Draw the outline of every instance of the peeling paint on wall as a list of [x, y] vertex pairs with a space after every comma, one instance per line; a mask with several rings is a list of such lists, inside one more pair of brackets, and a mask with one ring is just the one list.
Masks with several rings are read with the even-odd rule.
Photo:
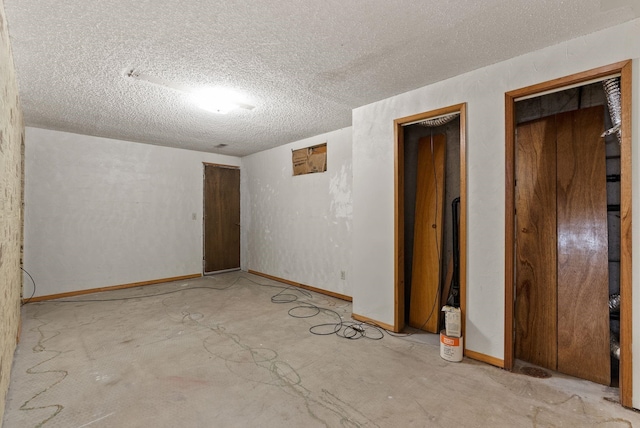
[[[243, 198], [242, 221], [243, 227], [242, 232], [246, 258], [245, 268], [341, 294], [352, 295], [349, 283], [351, 264], [352, 197], [351, 188], [351, 128], [346, 128], [248, 156], [243, 158], [243, 181], [246, 187]], [[291, 176], [291, 150], [327, 141], [327, 173]], [[345, 280], [340, 274], [345, 270]]]
[[343, 164], [340, 168], [340, 170], [331, 175], [329, 187], [330, 201], [330, 209], [334, 217], [337, 218], [351, 219], [353, 214], [352, 206], [351, 185], [352, 170], [350, 162], [349, 164]]

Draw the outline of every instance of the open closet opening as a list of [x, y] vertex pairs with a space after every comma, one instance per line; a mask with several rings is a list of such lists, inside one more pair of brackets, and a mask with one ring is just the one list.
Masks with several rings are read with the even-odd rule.
[[630, 222], [631, 218], [630, 119], [630, 62], [625, 62], [507, 93], [507, 147], [506, 248], [513, 251], [506, 251], [505, 326], [505, 368], [512, 369], [515, 359], [566, 374], [606, 385], [619, 386], [622, 405], [631, 405], [631, 284], [630, 280], [631, 258]]
[[438, 333], [443, 326], [441, 308], [448, 301], [453, 305], [464, 308], [464, 293], [466, 270], [466, 243], [465, 110], [465, 104], [396, 120], [396, 299], [395, 303], [396, 329], [400, 330], [406, 325], [432, 333]]

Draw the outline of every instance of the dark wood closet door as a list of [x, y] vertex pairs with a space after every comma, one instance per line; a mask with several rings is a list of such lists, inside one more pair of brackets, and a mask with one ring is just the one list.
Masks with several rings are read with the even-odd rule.
[[204, 178], [204, 272], [208, 273], [240, 268], [240, 172], [238, 168], [206, 164]]
[[516, 298], [515, 312], [516, 358], [571, 375], [603, 384], [610, 384], [608, 285], [608, 248], [605, 149], [601, 136], [604, 126], [604, 110], [601, 106], [560, 114], [519, 125], [517, 129], [516, 158]]
[[594, 107], [557, 115], [558, 143], [557, 227], [558, 245], [558, 371], [581, 378], [608, 385], [611, 381], [609, 349], [608, 268], [608, 246], [605, 148], [603, 140], [600, 136], [604, 130], [604, 111], [602, 107]]
[[540, 366], [555, 370], [557, 363], [557, 316], [556, 255], [557, 251], [556, 234], [556, 135], [555, 117], [539, 119], [517, 127], [516, 174], [516, 236], [517, 242], [516, 257], [516, 300], [515, 311], [516, 357]]

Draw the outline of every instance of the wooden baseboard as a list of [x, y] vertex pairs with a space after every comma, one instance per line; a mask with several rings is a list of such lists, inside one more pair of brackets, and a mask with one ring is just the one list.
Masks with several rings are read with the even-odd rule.
[[116, 290], [163, 283], [198, 278], [203, 275], [199, 273], [197, 274], [193, 274], [181, 276], [158, 279], [146, 281], [125, 284], [81, 290], [56, 294], [40, 296], [25, 299], [23, 298], [23, 304], [41, 301], [72, 297], [99, 292]]
[[484, 354], [477, 352], [465, 349], [464, 352], [464, 356], [482, 362], [501, 368], [504, 368], [505, 366], [504, 360]]
[[394, 326], [373, 319], [360, 315], [353, 313], [352, 312], [352, 317], [354, 320], [377, 326], [389, 331], [398, 333], [394, 327]]
[[352, 297], [338, 293], [303, 284], [285, 279], [274, 276], [260, 272], [252, 270], [248, 270], [248, 273], [252, 274], [276, 281], [295, 286], [311, 291], [326, 295], [350, 302], [352, 301]]

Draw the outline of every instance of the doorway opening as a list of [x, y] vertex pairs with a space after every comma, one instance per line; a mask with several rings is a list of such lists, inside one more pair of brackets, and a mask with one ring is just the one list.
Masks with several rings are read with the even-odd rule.
[[[572, 375], [607, 384], [619, 384], [621, 404], [631, 407], [631, 130], [630, 123], [631, 89], [631, 61], [627, 61], [506, 93], [506, 226], [505, 303], [505, 368], [512, 369], [516, 358]], [[602, 131], [613, 127], [603, 83], [607, 79], [616, 79], [619, 86], [621, 139], [615, 136], [601, 137]], [[610, 338], [619, 339], [620, 360], [609, 358]], [[610, 313], [609, 296], [618, 294], [621, 309]]]
[[466, 276], [466, 103], [452, 106], [395, 120], [395, 284], [394, 331], [401, 331], [407, 325], [436, 334], [441, 327], [440, 312], [443, 303], [454, 298], [462, 312], [462, 331], [464, 335], [464, 327]]
[[240, 269], [240, 172], [239, 167], [204, 163], [203, 226], [203, 271], [204, 275], [226, 272]]

